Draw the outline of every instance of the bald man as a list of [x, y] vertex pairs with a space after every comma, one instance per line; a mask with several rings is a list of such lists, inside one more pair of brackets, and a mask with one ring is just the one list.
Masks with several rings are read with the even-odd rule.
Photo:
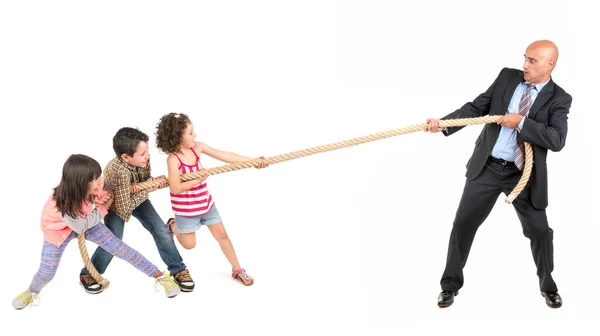
[[[488, 115], [503, 115], [497, 124], [486, 124], [475, 142], [474, 152], [467, 164], [466, 182], [456, 214], [450, 236], [445, 270], [441, 279], [442, 290], [438, 298], [438, 307], [449, 307], [464, 284], [463, 272], [476, 231], [488, 216], [501, 193], [508, 195], [520, 179], [524, 160], [522, 141], [533, 145], [534, 163], [532, 174], [523, 192], [512, 202], [522, 226], [524, 235], [530, 240], [530, 245], [537, 271], [541, 293], [549, 307], [558, 309], [563, 303], [551, 274], [553, 270], [553, 231], [549, 226], [545, 210], [548, 204], [547, 173], [546, 158], [548, 149], [557, 153], [564, 147], [567, 134], [567, 121], [572, 97], [552, 81], [551, 75], [558, 59], [558, 48], [550, 41], [534, 41], [525, 51], [523, 70], [504, 68], [490, 87], [476, 98], [442, 119], [470, 118]], [[513, 274], [499, 269], [490, 280], [490, 300], [494, 302], [507, 300], [506, 290], [503, 286], [503, 278], [511, 278]], [[463, 127], [444, 128], [439, 126], [439, 119], [427, 119], [426, 132], [442, 132], [446, 137], [458, 131]]]

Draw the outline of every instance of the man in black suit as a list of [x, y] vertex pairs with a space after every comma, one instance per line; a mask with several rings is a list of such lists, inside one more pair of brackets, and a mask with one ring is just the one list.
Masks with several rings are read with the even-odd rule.
[[[558, 152], [564, 147], [567, 133], [567, 118], [572, 100], [571, 96], [552, 81], [551, 74], [558, 59], [558, 48], [550, 40], [534, 41], [526, 50], [523, 71], [504, 68], [490, 87], [475, 99], [442, 119], [472, 118], [487, 115], [504, 115], [496, 124], [486, 124], [475, 143], [475, 149], [467, 165], [466, 181], [450, 237], [445, 271], [441, 279], [442, 291], [438, 298], [438, 307], [450, 307], [464, 282], [463, 271], [476, 231], [490, 213], [501, 191], [508, 195], [521, 177], [524, 158], [522, 142], [528, 142], [533, 146], [534, 162], [532, 174], [523, 192], [512, 202], [522, 225], [524, 235], [530, 239], [532, 252], [537, 271], [541, 293], [549, 307], [558, 309], [563, 303], [551, 274], [553, 270], [553, 230], [549, 227], [545, 210], [548, 204], [546, 156], [548, 150]], [[424, 131], [441, 132], [447, 137], [463, 127], [440, 128], [438, 119], [428, 119]]]

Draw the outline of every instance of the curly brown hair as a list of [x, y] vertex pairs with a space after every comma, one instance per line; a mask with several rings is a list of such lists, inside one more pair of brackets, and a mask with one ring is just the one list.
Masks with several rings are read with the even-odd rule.
[[171, 112], [161, 117], [160, 121], [157, 125], [155, 134], [156, 136], [156, 143], [159, 150], [166, 154], [177, 152], [181, 146], [183, 135], [187, 126], [191, 121], [187, 115], [182, 113], [177, 113]]

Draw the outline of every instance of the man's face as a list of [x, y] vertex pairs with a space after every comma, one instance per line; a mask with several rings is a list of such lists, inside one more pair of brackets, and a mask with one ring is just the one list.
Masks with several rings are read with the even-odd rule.
[[524, 75], [524, 79], [530, 83], [539, 84], [544, 83], [550, 76], [553, 66], [553, 62], [548, 56], [544, 49], [534, 46], [530, 46], [526, 51], [525, 56], [524, 54], [525, 60], [523, 65]]

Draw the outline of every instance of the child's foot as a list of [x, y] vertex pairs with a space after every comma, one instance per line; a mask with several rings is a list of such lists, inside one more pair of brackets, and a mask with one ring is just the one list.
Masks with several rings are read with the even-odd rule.
[[176, 281], [182, 292], [191, 292], [194, 290], [195, 284], [188, 270], [184, 269], [173, 276], [174, 280]]
[[248, 275], [244, 269], [240, 268], [241, 269], [235, 270], [232, 273], [232, 278], [233, 278], [241, 283], [246, 286], [250, 286], [254, 283], [254, 279]]
[[164, 272], [162, 276], [156, 279], [155, 289], [158, 291], [157, 287], [156, 289], [156, 284], [159, 284], [164, 288], [166, 296], [169, 298], [172, 298], [178, 295], [181, 291], [177, 284], [173, 279], [168, 273], [169, 272]]
[[14, 308], [20, 310], [27, 307], [28, 305], [37, 306], [39, 303], [38, 293], [33, 293], [28, 289], [22, 293], [17, 296], [13, 301], [12, 304]]
[[92, 294], [97, 294], [101, 293], [103, 289], [102, 288], [101, 286], [91, 275], [87, 274], [80, 274], [80, 284], [81, 286], [87, 293]]

